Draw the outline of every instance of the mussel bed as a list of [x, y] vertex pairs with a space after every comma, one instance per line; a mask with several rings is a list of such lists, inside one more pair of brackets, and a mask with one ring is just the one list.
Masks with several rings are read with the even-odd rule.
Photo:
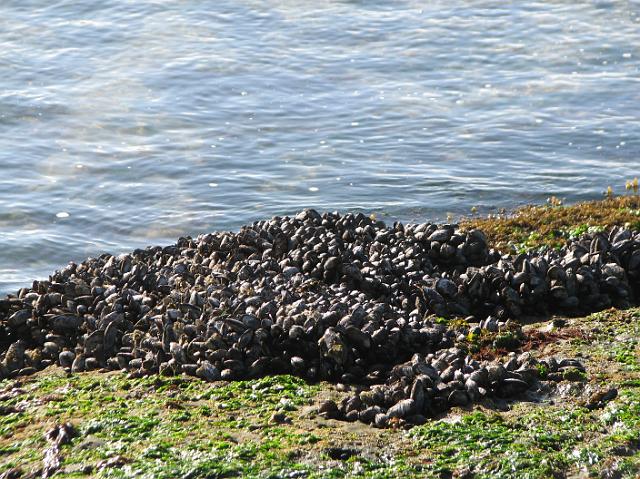
[[628, 308], [636, 297], [640, 274], [640, 233], [620, 227], [570, 240], [561, 248], [506, 256], [491, 248], [482, 230], [462, 231], [455, 225], [385, 223], [363, 214], [323, 213], [307, 209], [293, 217], [277, 217], [245, 226], [238, 233], [221, 232], [180, 239], [175, 245], [142, 249], [119, 256], [105, 254], [65, 268], [0, 301], [0, 379], [27, 375], [55, 364], [73, 373], [91, 370], [127, 370], [132, 377], [151, 374], [196, 376], [207, 381], [236, 380], [286, 372], [314, 381], [326, 380], [343, 384], [351, 393], [339, 404], [328, 400], [319, 406], [320, 416], [377, 425], [418, 424], [455, 406], [464, 406], [488, 399], [516, 398], [537, 391], [548, 391], [554, 381], [579, 379], [586, 369], [580, 361], [570, 358], [537, 359], [527, 352], [489, 361], [475, 358], [469, 347], [473, 339], [493, 334], [522, 334], [518, 318], [554, 314], [581, 315], [611, 307]]

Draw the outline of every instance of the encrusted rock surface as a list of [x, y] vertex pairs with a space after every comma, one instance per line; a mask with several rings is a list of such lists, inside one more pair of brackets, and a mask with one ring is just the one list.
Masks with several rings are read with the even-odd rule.
[[[488, 397], [513, 397], [540, 386], [540, 369], [552, 378], [566, 378], [584, 369], [578, 361], [566, 359], [548, 360], [542, 364], [527, 354], [507, 358], [506, 364], [475, 360], [459, 344], [461, 335], [518, 331], [517, 317], [550, 313], [579, 314], [631, 303], [637, 291], [640, 268], [640, 234], [622, 228], [583, 237], [558, 250], [504, 257], [491, 248], [481, 230], [461, 231], [454, 225], [386, 225], [361, 214], [318, 213], [307, 209], [292, 218], [278, 217], [242, 228], [238, 233], [216, 233], [181, 239], [174, 246], [149, 248], [118, 257], [105, 254], [68, 267], [0, 301], [0, 378], [29, 374], [55, 363], [74, 372], [101, 369], [126, 369], [132, 374], [193, 375], [207, 381], [243, 379], [273, 373], [292, 373], [311, 380], [331, 380], [354, 386], [352, 396], [339, 405], [324, 404], [321, 413], [329, 417], [361, 421], [383, 427], [394, 421], [417, 423], [452, 406], [464, 406]], [[466, 318], [463, 326], [451, 327], [436, 318]]]

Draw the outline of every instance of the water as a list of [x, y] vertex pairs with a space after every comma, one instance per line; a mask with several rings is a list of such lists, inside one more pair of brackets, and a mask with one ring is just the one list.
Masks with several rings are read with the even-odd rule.
[[9, 292], [68, 263], [107, 251], [117, 253], [146, 245], [172, 243], [178, 236], [237, 227], [257, 219], [291, 213], [308, 206], [326, 210], [375, 212], [387, 221], [436, 220], [477, 207], [482, 212], [544, 200], [552, 194], [570, 201], [598, 198], [609, 184], [620, 193], [626, 180], [640, 174], [640, 1], [548, 2], [450, 1], [385, 1], [151, 0], [1, 0], [0, 5], [0, 292]]

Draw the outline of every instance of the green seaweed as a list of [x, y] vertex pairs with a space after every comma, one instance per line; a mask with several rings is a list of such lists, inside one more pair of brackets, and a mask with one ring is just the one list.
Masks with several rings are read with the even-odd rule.
[[[19, 381], [23, 393], [0, 403], [8, 413], [0, 416], [0, 473], [17, 466], [26, 473], [39, 470], [48, 443], [43, 435], [53, 425], [70, 421], [76, 431], [72, 440], [61, 447], [62, 467], [55, 477], [96, 477], [100, 478], [153, 477], [343, 478], [435, 478], [471, 475], [476, 478], [539, 478], [587, 475], [633, 478], [640, 474], [640, 382], [637, 371], [640, 308], [625, 311], [609, 310], [576, 320], [558, 332], [579, 330], [584, 333], [553, 345], [569, 353], [589, 357], [586, 375], [578, 370], [564, 373], [582, 380], [582, 386], [617, 388], [620, 395], [599, 409], [588, 410], [579, 400], [559, 399], [553, 404], [514, 403], [510, 412], [496, 412], [478, 407], [473, 411], [454, 410], [445, 420], [431, 421], [410, 431], [384, 430], [318, 419], [312, 411], [327, 394], [337, 399], [341, 394], [328, 384], [311, 384], [292, 376], [272, 376], [247, 381], [208, 383], [189, 377], [147, 377], [132, 379], [121, 373], [88, 373], [68, 375], [55, 367]], [[492, 347], [501, 334], [520, 339], [519, 330], [469, 338], [469, 348]], [[346, 459], [336, 459], [330, 449], [344, 447], [356, 451]], [[285, 413], [292, 423], [279, 423], [272, 418], [275, 412]], [[537, 369], [542, 379], [550, 373], [542, 363]], [[4, 381], [3, 390], [11, 389], [15, 381]], [[455, 326], [465, 331], [463, 321]]]

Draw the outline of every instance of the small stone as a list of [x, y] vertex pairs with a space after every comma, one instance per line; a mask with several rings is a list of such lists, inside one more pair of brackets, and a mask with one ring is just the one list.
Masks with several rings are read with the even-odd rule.
[[514, 378], [505, 378], [500, 387], [500, 392], [503, 397], [509, 397], [517, 395], [526, 391], [529, 387], [528, 383], [522, 380]]
[[83, 321], [81, 317], [66, 315], [60, 315], [54, 317], [51, 321], [51, 327], [53, 331], [59, 332], [63, 334], [74, 331], [78, 330]]
[[339, 416], [339, 411], [338, 407], [334, 401], [329, 400], [322, 402], [318, 409], [319, 415], [327, 419], [335, 419]]
[[52, 342], [45, 342], [43, 346], [42, 352], [47, 356], [53, 357], [58, 355], [59, 349], [58, 345], [56, 343]]
[[327, 271], [333, 271], [337, 269], [339, 264], [339, 259], [336, 257], [329, 257], [325, 262], [323, 266], [324, 270]]
[[275, 423], [276, 424], [288, 424], [292, 423], [292, 420], [285, 413], [281, 412], [275, 412], [271, 417], [271, 422]]
[[604, 407], [606, 403], [614, 399], [618, 396], [618, 390], [615, 388], [610, 388], [610, 389], [598, 391], [592, 394], [586, 404], [586, 407], [591, 410], [592, 410]]
[[442, 295], [446, 297], [452, 298], [457, 295], [458, 290], [457, 286], [454, 282], [446, 278], [442, 278], [437, 281], [436, 286], [436, 290]]
[[85, 356], [81, 354], [75, 357], [71, 367], [71, 371], [75, 373], [76, 372], [81, 372], [85, 370]]
[[283, 274], [289, 279], [300, 272], [300, 270], [296, 267], [291, 266], [283, 269]]
[[452, 235], [452, 231], [449, 229], [439, 229], [435, 231], [428, 237], [428, 241], [433, 241], [443, 243], [441, 242], [446, 242], [450, 239]]
[[85, 361], [85, 369], [89, 371], [94, 370], [96, 370], [100, 368], [100, 364], [97, 358], [92, 357], [88, 357]]
[[579, 361], [578, 360], [566, 358], [561, 360], [558, 364], [558, 368], [573, 368], [577, 369], [581, 371], [585, 371], [585, 368], [583, 364]]
[[380, 413], [376, 415], [374, 419], [374, 425], [379, 428], [385, 428], [388, 426], [389, 422], [389, 418], [386, 414]]

